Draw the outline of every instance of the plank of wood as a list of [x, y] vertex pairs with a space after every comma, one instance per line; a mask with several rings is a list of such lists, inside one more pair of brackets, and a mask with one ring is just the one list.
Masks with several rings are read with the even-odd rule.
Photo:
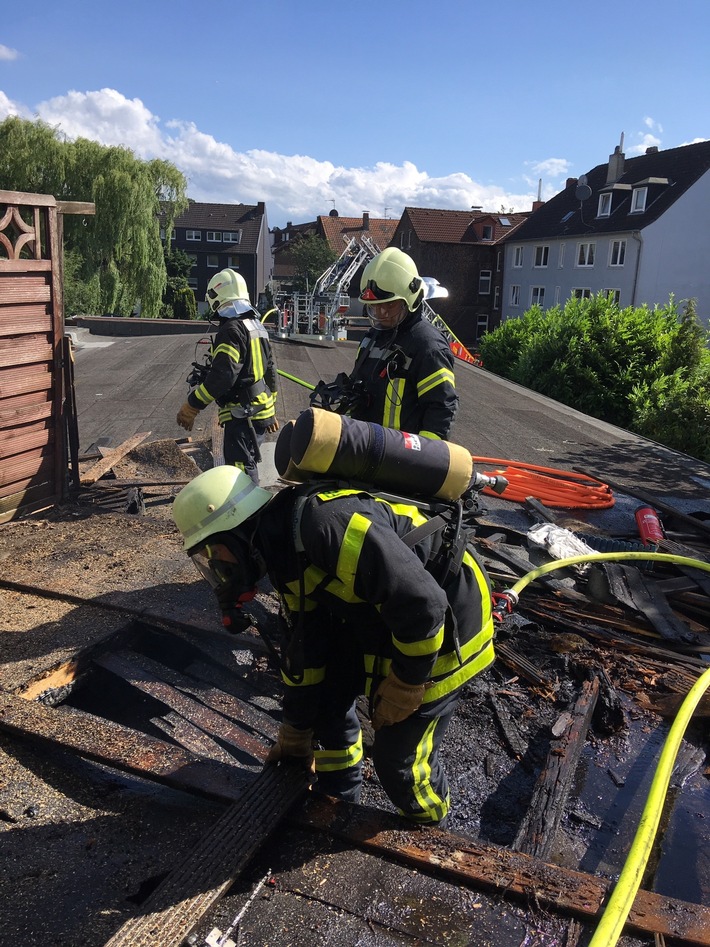
[[140, 915], [128, 920], [104, 947], [179, 947], [207, 912], [229, 889], [253, 855], [276, 829], [293, 804], [307, 792], [308, 774], [300, 767], [283, 765], [266, 767], [243, 793], [238, 803], [229, 807], [212, 829], [198, 844], [184, 863], [178, 866], [140, 907]]
[[[302, 827], [324, 832], [363, 848], [474, 889], [496, 890], [504, 897], [512, 896], [588, 921], [598, 920], [613, 883], [607, 879], [549, 864], [535, 857], [432, 828], [409, 827], [403, 819], [393, 814], [309, 794], [303, 806], [288, 816], [290, 821]], [[710, 942], [710, 908], [671, 898], [641, 889], [637, 894], [627, 921], [629, 930], [677, 938], [680, 943], [707, 946]]]
[[225, 465], [224, 448], [224, 428], [219, 424], [218, 413], [215, 409], [212, 415], [210, 432], [211, 440], [211, 450], [213, 458], [213, 466]]
[[578, 699], [571, 711], [569, 725], [559, 737], [552, 740], [546, 761], [536, 784], [531, 802], [513, 844], [516, 850], [544, 859], [548, 858], [551, 853], [556, 833], [570, 793], [575, 772], [586, 740], [586, 736], [597, 701], [599, 692], [599, 680], [595, 677], [592, 681], [584, 682]]
[[102, 476], [110, 470], [113, 465], [149, 436], [151, 432], [141, 432], [134, 435], [115, 448], [108, 452], [105, 457], [87, 471], [81, 475], [80, 482], [83, 485], [89, 485], [94, 483]]

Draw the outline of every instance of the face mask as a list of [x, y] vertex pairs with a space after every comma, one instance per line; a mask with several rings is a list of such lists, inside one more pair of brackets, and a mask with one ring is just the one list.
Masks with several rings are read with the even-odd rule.
[[233, 631], [243, 630], [251, 625], [251, 618], [242, 612], [242, 606], [253, 599], [256, 593], [256, 583], [266, 572], [264, 560], [258, 552], [243, 538], [224, 533], [213, 538], [213, 541], [198, 548], [190, 557], [200, 573], [214, 591], [223, 614], [223, 625]]

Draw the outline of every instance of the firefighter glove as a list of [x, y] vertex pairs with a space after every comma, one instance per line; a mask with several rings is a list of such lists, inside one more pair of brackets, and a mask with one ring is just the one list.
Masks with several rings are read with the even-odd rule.
[[266, 433], [274, 433], [279, 430], [279, 423], [276, 417], [273, 417], [269, 422], [268, 426], [266, 428]]
[[313, 740], [313, 729], [300, 730], [288, 723], [284, 723], [280, 726], [276, 742], [271, 748], [266, 758], [266, 762], [277, 762], [284, 759], [292, 759], [303, 762], [304, 767], [312, 772], [314, 771], [314, 757], [312, 744]]
[[191, 431], [193, 427], [194, 421], [200, 410], [192, 407], [187, 401], [181, 407], [176, 417], [177, 424], [184, 428], [187, 431]]
[[425, 693], [425, 684], [408, 684], [400, 680], [392, 671], [388, 676], [382, 681], [377, 690], [373, 701], [372, 724], [374, 730], [397, 723], [407, 718], [420, 707]]

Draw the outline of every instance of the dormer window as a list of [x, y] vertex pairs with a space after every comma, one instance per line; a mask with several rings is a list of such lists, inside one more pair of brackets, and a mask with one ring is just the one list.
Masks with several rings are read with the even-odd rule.
[[597, 217], [609, 217], [611, 212], [612, 197], [612, 193], [601, 193], [599, 199]]
[[648, 187], [638, 187], [633, 190], [630, 213], [641, 213], [645, 211], [648, 191]]
[[492, 225], [484, 225], [482, 229], [482, 235], [484, 240], [493, 240], [493, 229]]

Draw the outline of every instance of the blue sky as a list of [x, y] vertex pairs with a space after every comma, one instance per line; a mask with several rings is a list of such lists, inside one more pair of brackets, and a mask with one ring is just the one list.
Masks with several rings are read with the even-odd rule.
[[567, 176], [577, 176], [605, 161], [624, 135], [624, 151], [630, 158], [652, 144], [664, 149], [710, 137], [710, 0], [600, 0], [587, 6], [565, 0], [482, 2], [475, 0], [350, 0], [271, 0], [249, 4], [176, 0], [91, 0], [37, 0], [23, 4], [6, 1], [0, 21], [0, 121], [10, 114], [43, 119], [70, 137], [83, 136], [129, 147], [142, 158], [160, 157], [174, 162], [188, 177], [190, 196], [197, 200], [253, 203], [265, 200], [270, 226], [309, 220], [336, 207], [340, 214], [399, 217], [404, 206], [529, 210], [540, 185], [543, 200], [563, 188]]

